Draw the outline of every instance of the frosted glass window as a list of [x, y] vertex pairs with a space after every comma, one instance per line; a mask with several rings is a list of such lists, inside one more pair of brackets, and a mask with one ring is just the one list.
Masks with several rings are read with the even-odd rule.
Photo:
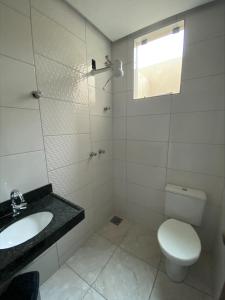
[[184, 21], [180, 21], [140, 37], [134, 40], [134, 99], [170, 94], [175, 94], [180, 92], [182, 64], [183, 50], [184, 28]]

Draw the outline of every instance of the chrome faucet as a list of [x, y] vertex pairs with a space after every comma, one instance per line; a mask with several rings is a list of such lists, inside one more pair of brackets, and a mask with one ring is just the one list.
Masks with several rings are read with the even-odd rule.
[[11, 191], [10, 196], [11, 204], [13, 212], [13, 216], [20, 214], [20, 210], [23, 210], [27, 208], [27, 203], [24, 198], [22, 194], [22, 193], [15, 189]]

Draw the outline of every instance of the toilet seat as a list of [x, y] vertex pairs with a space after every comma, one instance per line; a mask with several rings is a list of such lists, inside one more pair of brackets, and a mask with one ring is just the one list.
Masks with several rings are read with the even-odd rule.
[[201, 243], [199, 238], [192, 226], [186, 223], [174, 219], [170, 219], [162, 223], [158, 230], [158, 240], [162, 251], [167, 258], [173, 261], [177, 264], [183, 266], [187, 266], [191, 265], [198, 260], [201, 250]]

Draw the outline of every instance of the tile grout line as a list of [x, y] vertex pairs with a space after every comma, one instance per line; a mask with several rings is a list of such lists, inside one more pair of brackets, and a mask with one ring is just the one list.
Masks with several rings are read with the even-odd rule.
[[[44, 151], [43, 150], [45, 159], [46, 174], [48, 182], [48, 183], [50, 182], [48, 169], [47, 154], [45, 144], [44, 135], [43, 120], [41, 110], [40, 99], [38, 99], [39, 110], [40, 122], [42, 134], [42, 140]], [[37, 75], [35, 54], [34, 44], [33, 27], [32, 21], [31, 8], [31, 0], [29, 0], [30, 10], [30, 25], [31, 33], [32, 51], [34, 63], [34, 68], [36, 84], [37, 90], [38, 88], [38, 80]]]

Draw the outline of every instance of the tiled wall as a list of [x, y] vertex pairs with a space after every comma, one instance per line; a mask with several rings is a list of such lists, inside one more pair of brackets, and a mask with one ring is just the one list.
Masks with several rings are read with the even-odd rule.
[[[164, 188], [166, 182], [204, 190], [208, 196], [208, 200], [201, 228], [198, 229], [201, 238], [206, 249], [211, 249], [220, 209], [224, 182], [224, 68], [225, 9], [223, 1], [217, 1], [216, 3], [205, 6], [167, 20], [113, 43], [113, 57], [124, 60], [125, 66], [125, 77], [121, 80], [115, 79], [113, 83], [113, 131], [114, 185], [113, 191], [116, 211], [136, 221], [145, 223], [156, 229], [164, 219]], [[132, 100], [133, 88], [132, 56], [133, 46], [133, 39], [145, 33], [174, 22], [183, 18], [185, 22], [185, 36], [182, 75], [181, 93], [176, 95], [169, 95], [139, 100]]]
[[[12, 189], [17, 188], [23, 193], [51, 182], [53, 186], [54, 191], [86, 209], [86, 219], [65, 236], [51, 249], [42, 258], [41, 269], [46, 268], [44, 274], [50, 274], [49, 270], [56, 270], [59, 259], [60, 264], [71, 255], [81, 240], [101, 225], [112, 212], [112, 111], [104, 112], [104, 107], [112, 104], [111, 84], [105, 92], [101, 89], [111, 74], [107, 73], [94, 77], [87, 77], [87, 73], [90, 69], [91, 58], [95, 58], [98, 66], [102, 66], [105, 60], [105, 55], [111, 55], [111, 43], [63, 1], [57, 0], [25, 0], [10, 1], [0, 0], [0, 202], [7, 200]], [[107, 153], [89, 160], [89, 152], [105, 149]], [[39, 101], [31, 97], [31, 91], [38, 89], [42, 90], [43, 96]], [[36, 268], [37, 262], [30, 268]], [[46, 261], [50, 262], [45, 266]]]
[[222, 205], [220, 213], [220, 217], [218, 230], [216, 235], [216, 239], [214, 244], [213, 247], [213, 277], [212, 275], [213, 281], [213, 286], [214, 290], [215, 300], [218, 300], [219, 298], [225, 282], [225, 246], [223, 241], [223, 237], [225, 233], [225, 189], [224, 191]]

